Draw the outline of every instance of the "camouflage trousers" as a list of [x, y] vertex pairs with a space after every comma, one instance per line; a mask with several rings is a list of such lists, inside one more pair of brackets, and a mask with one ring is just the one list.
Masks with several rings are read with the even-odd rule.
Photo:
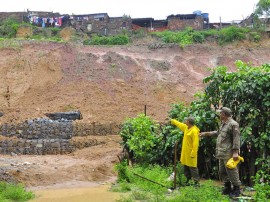
[[187, 180], [191, 179], [192, 176], [193, 180], [198, 182], [200, 179], [198, 169], [197, 167], [191, 167], [184, 165], [184, 175], [186, 176]]
[[219, 168], [220, 176], [223, 182], [229, 182], [229, 181], [235, 186], [240, 186], [241, 184], [241, 180], [240, 182], [239, 177], [238, 169], [237, 167], [233, 169], [230, 169], [226, 167], [226, 164], [229, 159], [219, 159]]

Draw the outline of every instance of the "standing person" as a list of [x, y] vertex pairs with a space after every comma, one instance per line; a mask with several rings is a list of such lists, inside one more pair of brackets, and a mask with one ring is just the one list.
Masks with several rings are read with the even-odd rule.
[[193, 117], [188, 117], [184, 122], [184, 123], [178, 121], [174, 119], [171, 119], [171, 124], [177, 126], [184, 134], [182, 145], [181, 156], [180, 161], [183, 166], [184, 164], [184, 174], [186, 177], [188, 182], [191, 178], [192, 177], [195, 182], [195, 185], [198, 186], [199, 184], [199, 174], [197, 166], [197, 157], [199, 142], [199, 133], [200, 131], [198, 127], [194, 125], [194, 121], [195, 122]]
[[[239, 179], [239, 175], [237, 167], [233, 169], [226, 168], [227, 161], [231, 158], [236, 161], [238, 158], [240, 146], [240, 137], [239, 124], [231, 118], [232, 113], [230, 109], [226, 107], [222, 107], [218, 112], [220, 112], [221, 125], [218, 131], [204, 132], [200, 133], [200, 137], [209, 136], [217, 136], [216, 151], [216, 158], [219, 159], [219, 168], [220, 176], [224, 184], [224, 188], [222, 192], [225, 195], [229, 195], [233, 197], [238, 197], [240, 194], [240, 188], [241, 182]], [[233, 191], [231, 188], [231, 182], [233, 185]]]

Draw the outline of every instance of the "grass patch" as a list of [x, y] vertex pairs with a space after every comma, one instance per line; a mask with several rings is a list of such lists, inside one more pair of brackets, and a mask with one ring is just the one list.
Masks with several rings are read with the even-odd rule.
[[150, 33], [153, 35], [158, 37], [162, 39], [163, 42], [168, 43], [176, 43], [180, 45], [180, 47], [183, 47], [190, 44], [201, 43], [205, 42], [207, 38], [208, 37], [212, 37], [216, 39], [220, 46], [221, 45], [222, 45], [236, 41], [241, 41], [245, 39], [249, 39], [256, 42], [260, 41], [261, 35], [259, 32], [255, 32], [248, 28], [244, 28], [235, 26], [230, 26], [219, 30], [214, 29], [208, 30], [204, 30], [198, 31], [191, 28], [187, 28], [183, 31], [179, 31], [175, 32], [171, 31], [156, 32]]
[[83, 44], [86, 45], [125, 45], [129, 43], [130, 41], [129, 36], [119, 34], [121, 35], [109, 36], [94, 36], [90, 39], [84, 41]]
[[[212, 181], [204, 181], [200, 187], [188, 186], [183, 186], [178, 184], [178, 188], [172, 192], [169, 192], [169, 188], [173, 187], [173, 181], [168, 179], [172, 171], [172, 167], [164, 167], [157, 165], [149, 165], [145, 166], [137, 165], [133, 167], [129, 167], [125, 164], [120, 165], [122, 166], [117, 166], [116, 169], [120, 169], [123, 174], [119, 175], [118, 183], [112, 186], [112, 191], [124, 192], [129, 194], [121, 197], [117, 202], [129, 202], [133, 201], [158, 202], [198, 202], [202, 201], [211, 202], [217, 201], [222, 202], [228, 202], [230, 201], [229, 197], [221, 195], [221, 188], [214, 185]], [[148, 179], [164, 185], [165, 187], [159, 185], [149, 181], [137, 176], [136, 174]], [[178, 169], [179, 175], [183, 176], [182, 169]], [[128, 178], [129, 182], [126, 181]], [[122, 168], [126, 166], [126, 168]]]
[[4, 182], [0, 182], [0, 201], [3, 202], [19, 201], [24, 202], [22, 201], [27, 201], [33, 198], [34, 198], [34, 194], [31, 192], [27, 192], [24, 187], [20, 184], [11, 184]]

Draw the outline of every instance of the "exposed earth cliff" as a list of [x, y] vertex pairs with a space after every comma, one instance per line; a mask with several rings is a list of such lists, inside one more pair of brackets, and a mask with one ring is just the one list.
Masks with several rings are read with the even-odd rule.
[[[16, 41], [11, 45], [0, 49], [0, 109], [4, 114], [0, 119], [1, 124], [5, 123], [18, 122], [39, 117], [45, 117], [44, 113], [76, 110], [80, 110], [84, 118], [78, 122], [89, 123], [122, 123], [127, 117], [134, 117], [138, 114], [144, 112], [144, 106], [147, 105], [147, 114], [159, 121], [164, 121], [170, 108], [170, 104], [182, 101], [188, 104], [192, 100], [195, 93], [204, 89], [203, 78], [210, 74], [209, 69], [218, 66], [227, 66], [231, 71], [235, 70], [234, 61], [239, 60], [251, 63], [255, 66], [270, 62], [270, 38], [262, 42], [254, 44], [239, 42], [221, 47], [214, 43], [187, 46], [183, 50], [177, 45], [167, 45], [160, 48], [150, 49], [148, 44], [141, 44], [125, 46], [84, 46], [79, 44], [27, 41]], [[117, 155], [121, 150], [119, 143], [121, 139], [117, 136], [107, 136], [103, 137], [89, 137], [101, 142], [99, 145], [77, 151], [69, 155], [43, 156], [2, 156], [0, 166], [3, 172], [14, 177], [28, 186], [48, 185], [72, 181], [101, 181], [110, 179], [113, 175], [113, 164], [117, 162]]]

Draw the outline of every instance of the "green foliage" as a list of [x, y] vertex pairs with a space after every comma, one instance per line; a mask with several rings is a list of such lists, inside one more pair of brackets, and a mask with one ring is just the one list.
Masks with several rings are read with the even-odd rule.
[[220, 30], [218, 37], [218, 41], [222, 46], [222, 44], [231, 42], [244, 40], [246, 37], [246, 33], [250, 32], [249, 31], [249, 29], [245, 28], [238, 27], [236, 26], [229, 26], [231, 27], [227, 27]]
[[113, 185], [110, 190], [114, 192], [128, 192], [132, 190], [131, 185], [130, 183], [123, 181], [120, 182], [119, 180], [118, 183]]
[[60, 31], [61, 31], [61, 29], [56, 27], [52, 27], [50, 28], [46, 28], [51, 31], [51, 35], [54, 36], [58, 36]]
[[243, 28], [235, 26], [229, 26], [231, 27], [227, 27], [220, 30], [214, 30], [216, 29], [198, 31], [194, 30], [191, 28], [187, 28], [183, 31], [174, 32], [170, 31], [158, 32], [151, 33], [151, 34], [160, 38], [166, 43], [177, 43], [182, 47], [183, 47], [190, 44], [199, 43], [203, 43], [206, 39], [208, 37], [212, 37], [217, 39], [219, 44], [222, 45], [226, 43], [228, 43], [236, 41], [240, 41], [246, 39], [249, 35], [249, 39], [253, 41], [258, 42], [259, 41], [261, 36], [259, 32], [254, 32], [250, 33], [250, 29], [246, 28]]
[[16, 36], [17, 31], [19, 27], [19, 23], [18, 23], [13, 19], [11, 18], [9, 18], [5, 20], [1, 23], [0, 24], [0, 37], [8, 38], [12, 38]]
[[142, 38], [147, 36], [147, 31], [146, 33], [145, 29], [141, 28], [137, 30], [133, 30], [132, 32], [132, 36], [135, 38]]
[[20, 40], [12, 39], [13, 38], [9, 39], [6, 38], [2, 39], [0, 37], [0, 49], [2, 48], [6, 48], [19, 49], [23, 46], [22, 45], [20, 42]]
[[130, 179], [128, 171], [128, 163], [127, 161], [123, 161], [115, 165], [115, 170], [117, 171], [118, 175], [118, 182], [130, 182]]
[[200, 43], [204, 42], [205, 38], [203, 34], [201, 32], [195, 31], [192, 28], [188, 27], [190, 28], [186, 28], [184, 31], [180, 32], [165, 31], [163, 32], [154, 32], [150, 34], [160, 37], [166, 43], [178, 43], [181, 47], [185, 47], [187, 45], [195, 43]]
[[268, 184], [260, 183], [256, 183], [254, 187], [256, 191], [254, 196], [254, 200], [260, 202], [269, 202], [270, 198], [270, 185]]
[[[261, 170], [258, 170], [256, 174], [254, 179], [255, 183], [260, 183], [265, 185], [269, 185], [270, 187], [270, 172], [269, 168], [270, 162], [270, 156], [267, 157], [269, 158], [263, 159], [265, 158], [260, 158], [256, 159], [255, 165], [259, 165], [261, 166]], [[270, 194], [269, 197], [270, 199]]]
[[137, 162], [141, 162], [148, 163], [155, 161], [156, 158], [158, 154], [155, 154], [155, 150], [160, 140], [157, 132], [158, 124], [153, 120], [149, 117], [142, 114], [140, 115], [139, 115], [135, 118], [131, 118], [126, 121], [123, 125], [120, 132], [120, 136], [122, 137], [122, 145], [130, 151], [134, 152], [135, 159]]
[[[192, 186], [185, 187], [181, 186], [179, 190], [176, 190], [169, 195], [167, 194], [168, 188], [172, 188], [174, 182], [167, 179], [172, 171], [172, 167], [163, 167], [156, 165], [140, 166], [136, 165], [135, 167], [128, 167], [129, 173], [131, 173], [130, 179], [131, 179], [129, 186], [127, 184], [127, 182], [120, 182], [117, 187], [128, 187], [130, 188], [131, 194], [128, 196], [122, 197], [119, 201], [156, 201], [164, 202], [193, 201], [191, 202], [208, 201], [210, 202], [215, 201], [230, 201], [228, 197], [222, 195], [219, 187], [213, 185], [212, 181], [202, 182], [201, 188], [196, 188]], [[116, 189], [119, 191], [126, 192], [126, 189]], [[142, 177], [138, 177], [136, 174], [140, 175]], [[149, 181], [150, 180], [154, 181], [155, 183]], [[163, 185], [161, 186], [156, 183]]]
[[266, 159], [258, 158], [255, 164], [258, 165], [258, 164], [261, 165], [261, 169], [257, 171], [257, 172], [254, 178], [255, 185], [254, 187], [256, 191], [255, 195], [254, 196], [255, 201], [265, 202], [270, 200], [270, 172], [269, 168], [270, 162], [270, 157], [269, 157]]
[[44, 37], [40, 35], [34, 35], [30, 37], [29, 38], [29, 39], [40, 40]]
[[[236, 64], [237, 68], [237, 72], [227, 72], [226, 67], [218, 67], [212, 70], [212, 74], [203, 81], [207, 83], [206, 90], [206, 99], [210, 101], [212, 105], [219, 107], [219, 105], [226, 106], [233, 110], [233, 117], [240, 123], [241, 137], [243, 142], [246, 141], [251, 142], [251, 144], [255, 146], [258, 157], [266, 159], [270, 154], [270, 123], [269, 118], [270, 96], [270, 65], [266, 64], [258, 67], [254, 67], [241, 61], [237, 61]], [[269, 172], [269, 168], [263, 167], [263, 164], [257, 164], [258, 169], [264, 172]]]
[[197, 188], [197, 189], [191, 186], [186, 187], [182, 187], [179, 195], [178, 193], [174, 195], [167, 200], [165, 201], [172, 202], [180, 202], [178, 201], [185, 202], [198, 202], [202, 201], [209, 202], [217, 201], [224, 202], [229, 202], [230, 200], [228, 196], [226, 196], [222, 195], [218, 187], [214, 186], [212, 182], [211, 181], [207, 181], [199, 188]]
[[[192, 116], [195, 120], [195, 124], [199, 127], [201, 131], [210, 131], [215, 130], [218, 126], [218, 120], [217, 116], [215, 112], [211, 107], [210, 100], [206, 99], [204, 94], [197, 93], [195, 96], [196, 99], [187, 107], [182, 103], [172, 105], [172, 108], [169, 112], [169, 119], [176, 119], [183, 122], [186, 117]], [[206, 171], [202, 174], [205, 176], [217, 178], [217, 173], [215, 172], [217, 168], [214, 155], [215, 153], [215, 138], [202, 138], [200, 142], [198, 162], [199, 170], [203, 170]], [[159, 150], [161, 152], [161, 156], [165, 156], [168, 158], [163, 161], [171, 164], [173, 162], [174, 150], [174, 143], [178, 140], [178, 149], [177, 154], [181, 153], [181, 146], [183, 135], [183, 133], [176, 127], [169, 124], [165, 126], [164, 125], [162, 133], [166, 136], [166, 141], [162, 144], [163, 148]]]
[[[168, 188], [172, 187], [172, 181], [169, 181], [168, 178], [172, 172], [170, 168], [163, 167], [158, 165], [147, 165], [143, 166], [137, 165], [131, 168], [130, 167], [130, 172], [133, 174], [131, 178], [131, 183], [135, 184], [139, 189], [153, 193], [166, 192]], [[159, 185], [144, 179], [135, 175], [134, 174], [134, 173], [139, 175], [143, 177], [158, 183], [161, 184], [161, 185]], [[165, 187], [161, 186], [162, 185], [166, 186]]]
[[94, 36], [89, 40], [85, 40], [83, 44], [86, 45], [125, 45], [129, 43], [129, 37], [126, 35], [116, 35], [114, 36], [109, 36], [111, 37], [103, 36]]
[[12, 200], [13, 201], [26, 201], [31, 199], [34, 198], [34, 194], [31, 192], [27, 192], [22, 185], [18, 184], [18, 185], [13, 184], [9, 184], [5, 182], [0, 182], [0, 200], [3, 201], [8, 201]]
[[250, 41], [259, 42], [261, 38], [261, 35], [257, 32], [250, 32], [250, 38], [249, 36], [250, 40]]
[[259, 1], [256, 6], [255, 13], [255, 15], [262, 15], [267, 14], [265, 15], [270, 15], [270, 1], [268, 0], [259, 0]]

